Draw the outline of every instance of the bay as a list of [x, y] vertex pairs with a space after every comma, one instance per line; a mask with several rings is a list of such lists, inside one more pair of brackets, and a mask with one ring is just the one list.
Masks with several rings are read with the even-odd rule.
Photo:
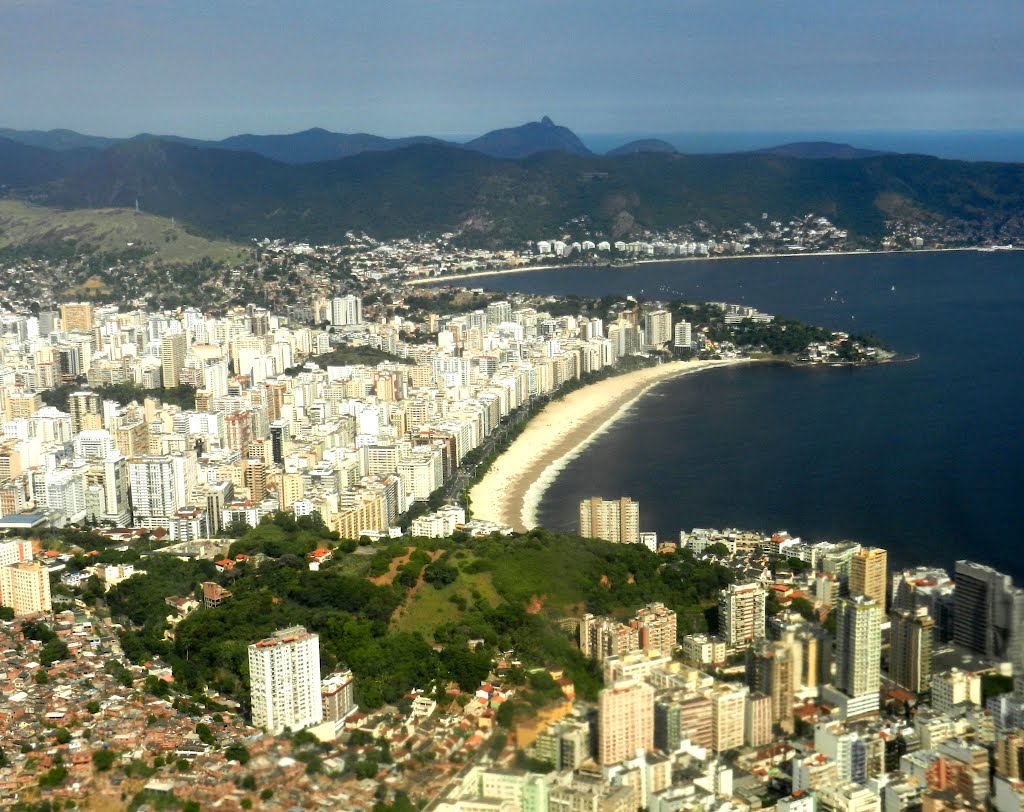
[[494, 290], [597, 296], [612, 293], [655, 298], [737, 302], [835, 329], [874, 332], [899, 353], [920, 353], [918, 361], [860, 369], [798, 368], [769, 364], [712, 371], [660, 384], [561, 473], [543, 498], [538, 519], [546, 527], [575, 531], [577, 502], [585, 497], [629, 495], [641, 503], [641, 527], [672, 540], [681, 528], [708, 527], [789, 531], [810, 541], [851, 539], [888, 548], [893, 565], [928, 563], [946, 565], [968, 556], [1024, 578], [1024, 377], [1019, 350], [1024, 320], [1024, 253], [943, 252], [652, 263], [626, 268], [568, 268], [475, 279], [471, 284]]

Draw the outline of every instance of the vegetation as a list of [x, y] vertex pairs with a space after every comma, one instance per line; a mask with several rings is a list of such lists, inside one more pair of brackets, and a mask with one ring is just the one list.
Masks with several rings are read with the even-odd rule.
[[[310, 357], [309, 361], [317, 364], [322, 367], [331, 366], [360, 365], [373, 366], [386, 362], [401, 364], [415, 364], [413, 360], [405, 358], [368, 346], [342, 346], [334, 349], [331, 352]], [[302, 369], [301, 365], [287, 369], [286, 374], [297, 375]]]
[[[618, 545], [538, 530], [513, 538], [405, 541], [381, 548], [372, 561], [369, 575], [389, 573], [375, 582], [353, 573], [367, 557], [348, 552], [316, 520], [277, 514], [233, 544], [232, 553], [249, 550], [255, 557], [230, 573], [217, 573], [209, 562], [184, 562], [157, 553], [144, 559], [145, 573], [115, 586], [107, 595], [111, 613], [129, 626], [121, 637], [126, 653], [137, 662], [158, 654], [173, 665], [176, 689], [199, 697], [207, 687], [247, 700], [247, 645], [285, 627], [299, 623], [320, 634], [322, 666], [326, 673], [344, 663], [356, 674], [357, 700], [366, 709], [398, 701], [413, 688], [426, 688], [442, 700], [449, 681], [471, 691], [489, 674], [495, 652], [513, 650], [527, 663], [564, 668], [581, 696], [593, 697], [600, 685], [598, 673], [556, 621], [586, 611], [626, 615], [648, 601], [662, 601], [679, 613], [680, 633], [707, 629], [705, 613], [732, 575], [724, 566], [699, 561], [686, 551], [671, 556], [657, 555], [638, 545]], [[192, 593], [203, 579], [229, 584], [234, 597], [216, 608], [196, 610], [176, 627], [173, 642], [164, 641], [168, 608], [164, 597]], [[307, 568], [303, 554], [320, 545], [335, 547], [335, 558], [314, 572]], [[549, 701], [556, 689], [539, 677], [529, 684], [529, 695], [537, 702]], [[146, 690], [166, 694], [167, 683], [154, 679]], [[425, 584], [409, 597], [422, 573]], [[392, 563], [401, 555], [404, 562], [392, 573]], [[438, 599], [446, 611], [436, 612]]]
[[382, 239], [459, 229], [474, 243], [519, 244], [576, 219], [588, 223], [592, 233], [614, 237], [705, 220], [712, 228], [759, 221], [762, 211], [780, 219], [815, 211], [851, 232], [851, 239], [880, 237], [887, 219], [902, 216], [924, 222], [949, 220], [975, 224], [993, 234], [1024, 207], [1024, 165], [958, 162], [914, 155], [883, 155], [855, 160], [806, 160], [773, 154], [685, 155], [645, 153], [616, 157], [582, 156], [551, 152], [519, 160], [497, 160], [469, 150], [431, 143], [385, 152], [371, 152], [314, 165], [289, 166], [249, 153], [201, 149], [155, 139], [117, 144], [84, 166], [51, 168], [54, 152], [20, 154], [1, 182], [34, 188], [48, 204], [73, 208], [101, 205], [131, 207], [139, 198], [148, 212], [185, 219], [209, 232], [247, 239], [271, 232], [284, 238], [341, 243], [347, 231], [364, 231]]
[[49, 406], [53, 406], [63, 411], [67, 411], [69, 407], [69, 396], [76, 392], [86, 390], [98, 394], [102, 399], [111, 400], [124, 404], [134, 401], [141, 403], [147, 398], [158, 398], [165, 404], [178, 406], [184, 410], [194, 409], [196, 388], [190, 385], [185, 385], [149, 390], [129, 383], [92, 387], [85, 383], [73, 383], [46, 390], [41, 393], [44, 403]]
[[170, 263], [189, 263], [205, 257], [216, 260], [237, 261], [244, 257], [245, 249], [239, 245], [198, 236], [178, 222], [143, 212], [136, 212], [131, 201], [125, 208], [115, 209], [56, 210], [15, 200], [1, 200], [0, 205], [0, 248], [11, 246], [29, 246], [37, 258], [69, 259], [77, 254], [99, 252], [107, 254], [119, 254], [129, 247], [135, 249], [134, 255]]

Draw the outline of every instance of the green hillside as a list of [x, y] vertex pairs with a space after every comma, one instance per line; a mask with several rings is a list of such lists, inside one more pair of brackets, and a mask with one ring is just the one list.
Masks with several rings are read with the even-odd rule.
[[[449, 680], [470, 691], [487, 675], [494, 652], [513, 650], [526, 665], [561, 667], [575, 681], [580, 695], [593, 696], [600, 684], [595, 667], [581, 656], [573, 638], [559, 621], [591, 611], [625, 617], [647, 602], [660, 601], [678, 612], [680, 633], [708, 629], [718, 590], [732, 579], [727, 568], [695, 560], [688, 552], [660, 556], [638, 545], [618, 545], [538, 530], [512, 538], [402, 539], [367, 556], [351, 541], [341, 541], [314, 518], [279, 514], [246, 533], [232, 545], [229, 556], [244, 552], [256, 559], [219, 574], [209, 561], [183, 562], [161, 553], [139, 560], [135, 550], [127, 553], [145, 573], [113, 587], [105, 597], [114, 617], [127, 625], [121, 640], [127, 654], [138, 662], [158, 655], [172, 663], [178, 687], [188, 693], [210, 686], [247, 700], [246, 646], [280, 628], [299, 623], [319, 633], [324, 668], [346, 663], [355, 673], [360, 704], [367, 709], [397, 700], [414, 687], [434, 690], [440, 697]], [[219, 607], [191, 613], [176, 629], [173, 643], [165, 639], [168, 596], [190, 594], [206, 579], [219, 580], [234, 596]], [[314, 572], [306, 567], [305, 554], [320, 546], [332, 547], [336, 556]], [[107, 548], [102, 554], [115, 560], [120, 554]]]
[[120, 144], [97, 155], [87, 166], [32, 188], [32, 193], [48, 204], [67, 208], [132, 207], [138, 199], [144, 210], [184, 220], [207, 232], [242, 240], [269, 235], [315, 242], [341, 242], [348, 231], [362, 231], [383, 239], [453, 230], [473, 244], [514, 245], [581, 224], [589, 233], [614, 238], [643, 235], [645, 229], [664, 230], [701, 220], [715, 228], [760, 222], [762, 213], [783, 220], [813, 212], [850, 231], [852, 244], [875, 241], [884, 234], [886, 218], [904, 218], [924, 225], [951, 224], [958, 239], [968, 241], [1024, 239], [1024, 165], [953, 161], [914, 155], [882, 155], [853, 160], [830, 158], [811, 160], [773, 154], [693, 155], [643, 153], [612, 157], [546, 152], [520, 160], [501, 160], [469, 150], [438, 144], [424, 144], [319, 163], [288, 165], [254, 154], [143, 139]]
[[193, 262], [205, 258], [217, 261], [236, 262], [244, 256], [245, 248], [227, 241], [207, 239], [189, 232], [181, 222], [126, 208], [64, 210], [33, 205], [18, 200], [0, 200], [0, 247], [36, 245], [59, 242], [70, 242], [109, 254], [119, 254], [131, 249], [133, 254], [169, 264]]

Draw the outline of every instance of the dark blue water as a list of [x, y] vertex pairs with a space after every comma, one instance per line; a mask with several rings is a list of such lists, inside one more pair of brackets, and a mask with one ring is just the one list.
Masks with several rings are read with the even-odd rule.
[[769, 531], [783, 528], [812, 541], [850, 538], [888, 548], [893, 564], [948, 563], [968, 555], [1024, 577], [1024, 375], [1019, 357], [1024, 327], [1024, 253], [957, 253], [691, 262], [600, 270], [566, 269], [487, 278], [480, 284], [498, 290], [595, 295], [622, 292], [666, 299], [678, 293], [693, 301], [727, 300], [834, 328], [875, 332], [900, 353], [921, 353], [917, 362], [860, 369], [799, 369], [774, 365], [712, 371], [663, 383], [563, 472], [540, 505], [542, 525], [573, 530], [579, 498], [630, 495], [641, 503], [641, 526], [673, 539], [682, 528], [731, 526]]

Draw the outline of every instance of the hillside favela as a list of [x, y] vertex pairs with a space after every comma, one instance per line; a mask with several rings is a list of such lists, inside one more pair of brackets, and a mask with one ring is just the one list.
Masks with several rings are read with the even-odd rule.
[[872, 0], [831, 10], [818, 4], [587, 3], [349, 3], [71, 4], [0, 1], [0, 657], [0, 809], [16, 812], [1024, 812], [1024, 386], [1018, 351], [1024, 304], [1024, 96], [1017, 84], [1024, 9], [1008, 0], [921, 8]]

